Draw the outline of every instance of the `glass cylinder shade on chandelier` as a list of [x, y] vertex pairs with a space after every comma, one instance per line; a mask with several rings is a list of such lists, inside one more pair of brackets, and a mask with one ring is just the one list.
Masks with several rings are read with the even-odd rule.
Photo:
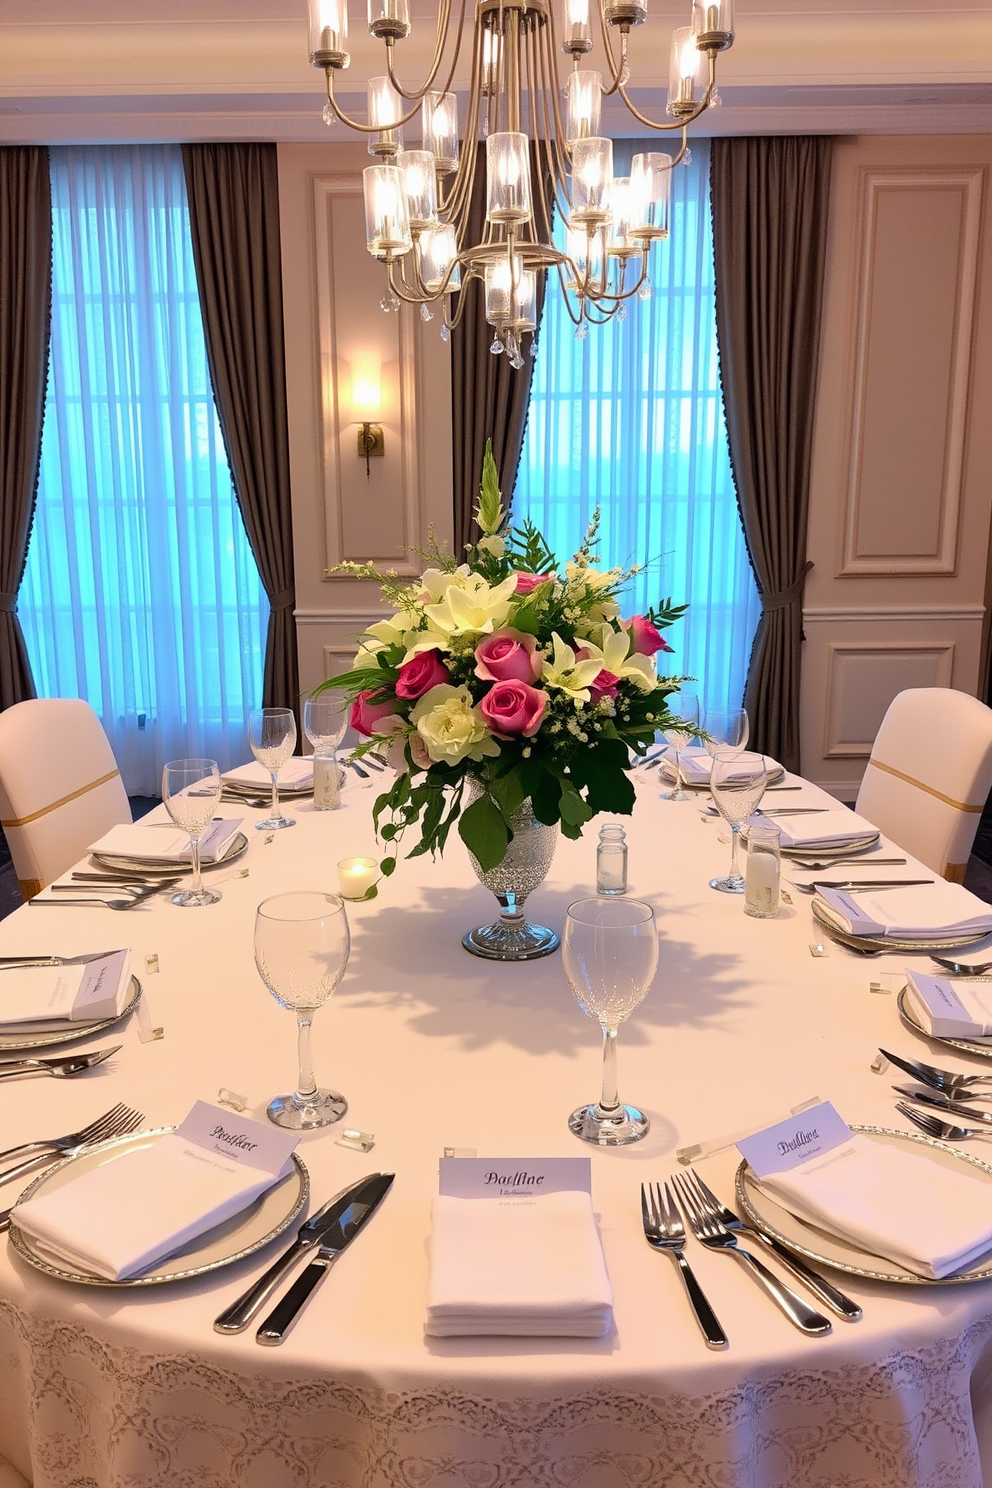
[[[556, 274], [576, 329], [610, 319], [647, 286], [651, 245], [667, 238], [671, 171], [685, 156], [689, 125], [717, 100], [716, 57], [733, 43], [733, 0], [692, 0], [690, 24], [674, 32], [666, 118], [651, 119], [628, 96], [630, 35], [647, 17], [650, 0], [598, 0], [600, 66], [583, 64], [595, 47], [589, 0], [481, 0], [457, 13], [440, 0], [434, 50], [426, 77], [416, 87], [396, 75], [396, 47], [412, 33], [408, 0], [368, 0], [368, 31], [385, 49], [385, 70], [368, 81], [366, 122], [347, 115], [333, 93], [336, 74], [349, 66], [347, 0], [309, 0], [309, 61], [325, 73], [327, 96], [324, 118], [365, 135], [376, 163], [364, 171], [367, 247], [386, 267], [389, 289], [383, 305], [443, 303], [442, 335], [454, 328], [466, 308], [461, 289], [474, 278], [486, 287], [486, 316], [497, 329], [492, 348], [522, 367], [520, 335], [535, 334], [534, 304], [540, 275]], [[602, 134], [602, 98], [616, 97], [644, 131], [678, 131], [682, 142], [675, 153], [645, 152], [634, 157], [629, 178], [614, 179], [612, 141]], [[468, 226], [479, 162], [479, 137], [485, 139], [485, 222], [476, 242]], [[461, 124], [458, 99], [451, 88], [464, 43], [470, 81]], [[567, 247], [560, 251], [552, 239], [552, 203], [565, 222]], [[420, 113], [422, 147], [405, 149], [403, 131]], [[563, 79], [561, 52], [572, 68]]]

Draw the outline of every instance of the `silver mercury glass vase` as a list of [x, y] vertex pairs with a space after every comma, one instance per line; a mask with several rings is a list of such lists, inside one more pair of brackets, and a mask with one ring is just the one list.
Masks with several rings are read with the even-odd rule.
[[[469, 854], [476, 876], [497, 897], [501, 916], [493, 923], [477, 927], [463, 937], [462, 943], [466, 950], [480, 957], [504, 961], [524, 961], [544, 956], [559, 948], [559, 936], [549, 928], [531, 923], [524, 917], [523, 908], [528, 895], [543, 882], [550, 869], [558, 839], [558, 827], [542, 824], [533, 814], [529, 798], [509, 817], [513, 836], [502, 863], [485, 871], [473, 854]], [[481, 787], [470, 778], [467, 792], [474, 801], [481, 793]]]

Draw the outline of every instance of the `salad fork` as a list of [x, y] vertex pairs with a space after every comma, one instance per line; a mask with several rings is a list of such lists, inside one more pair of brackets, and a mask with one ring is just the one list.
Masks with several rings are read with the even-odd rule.
[[904, 1102], [896, 1102], [896, 1109], [910, 1120], [926, 1134], [937, 1140], [951, 1142], [970, 1140], [975, 1138], [992, 1136], [992, 1132], [981, 1129], [964, 1127], [942, 1121], [926, 1112], [916, 1111]]
[[[133, 1118], [137, 1124], [143, 1119], [142, 1114], [132, 1110], [123, 1103], [119, 1103], [80, 1130], [61, 1136], [20, 1144], [0, 1152], [0, 1162], [25, 1153], [48, 1149], [64, 1152], [73, 1147], [91, 1144], [113, 1135], [124, 1134], [124, 1127], [118, 1129], [117, 1122]], [[0, 1182], [5, 1176], [0, 1172]]]
[[[39, 1167], [49, 1166], [64, 1158], [73, 1158], [90, 1146], [113, 1137], [127, 1135], [137, 1130], [144, 1118], [142, 1114], [124, 1105], [120, 1105], [101, 1119], [101, 1128], [99, 1136], [89, 1135], [85, 1141], [76, 1140], [68, 1145], [61, 1145], [52, 1150], [37, 1153], [13, 1168], [0, 1173], [0, 1183], [8, 1183]], [[0, 1211], [0, 1234], [8, 1228], [13, 1207]], [[54, 1139], [61, 1143], [66, 1139]], [[32, 1147], [39, 1144], [26, 1144]]]
[[781, 1264], [824, 1303], [839, 1315], [850, 1321], [858, 1321], [862, 1316], [862, 1308], [777, 1240], [741, 1220], [738, 1215], [719, 1200], [697, 1172], [692, 1176], [701, 1198], [705, 1203], [706, 1210], [722, 1222], [727, 1229], [736, 1234], [745, 1234], [758, 1240], [775, 1254]]
[[696, 1238], [709, 1249], [727, 1252], [740, 1262], [793, 1324], [801, 1331], [812, 1336], [821, 1336], [832, 1332], [832, 1325], [827, 1318], [813, 1309], [789, 1287], [772, 1274], [758, 1258], [740, 1246], [736, 1237], [709, 1208], [694, 1182], [695, 1174], [674, 1175], [673, 1182], [690, 1226]]
[[728, 1339], [684, 1256], [683, 1249], [686, 1237], [685, 1224], [666, 1183], [663, 1198], [660, 1184], [641, 1184], [642, 1223], [645, 1237], [651, 1246], [670, 1255], [676, 1264], [688, 1298], [708, 1347], [714, 1349], [723, 1349], [728, 1345]]

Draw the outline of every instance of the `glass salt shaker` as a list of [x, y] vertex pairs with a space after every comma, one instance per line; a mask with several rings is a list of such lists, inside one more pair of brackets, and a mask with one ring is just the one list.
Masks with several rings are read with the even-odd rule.
[[597, 894], [611, 896], [624, 894], [627, 890], [627, 861], [628, 853], [624, 828], [618, 825], [607, 825], [600, 828], [597, 852]]

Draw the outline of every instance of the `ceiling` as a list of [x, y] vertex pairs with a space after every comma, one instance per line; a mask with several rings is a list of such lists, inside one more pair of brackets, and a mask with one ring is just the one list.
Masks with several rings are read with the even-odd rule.
[[[0, 142], [221, 139], [354, 140], [344, 126], [322, 124], [323, 77], [306, 62], [306, 0], [0, 0]], [[719, 59], [721, 105], [692, 127], [701, 133], [992, 133], [992, 3], [970, 0], [942, 5], [916, 0], [811, 0], [736, 0], [736, 45]], [[631, 95], [643, 112], [663, 120], [670, 30], [688, 22], [689, 0], [649, 0], [650, 19], [633, 33]], [[382, 69], [380, 49], [359, 22], [360, 0], [351, 0], [351, 68], [340, 76], [339, 99], [364, 119], [364, 78]], [[411, 0], [414, 34], [397, 47], [398, 72], [410, 84], [426, 74], [433, 38], [434, 0]], [[604, 130], [615, 135], [643, 133], [621, 107], [605, 117]]]

